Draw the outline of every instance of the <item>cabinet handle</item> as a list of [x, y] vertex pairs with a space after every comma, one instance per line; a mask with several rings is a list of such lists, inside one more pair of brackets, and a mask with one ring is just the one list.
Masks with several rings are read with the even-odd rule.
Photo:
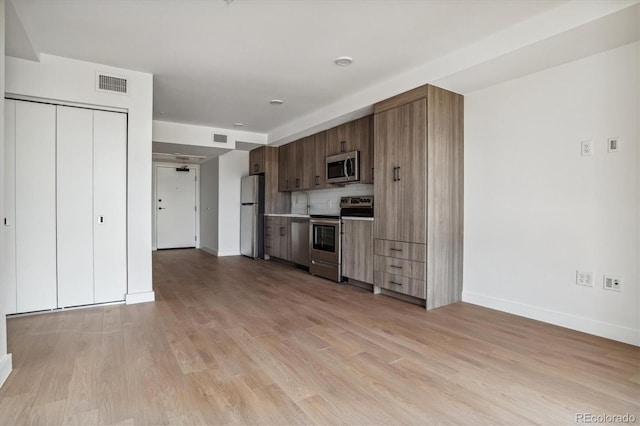
[[404, 250], [395, 248], [390, 248], [390, 251], [396, 251], [401, 252]]
[[315, 185], [318, 186], [319, 186], [319, 176], [315, 176]]
[[403, 268], [402, 266], [392, 265], [388, 265], [392, 268], [403, 269]]
[[402, 283], [398, 283], [393, 281], [389, 281], [390, 284], [402, 286], [403, 285]]
[[400, 169], [401, 169], [398, 165], [397, 170], [397, 181], [398, 181], [402, 180], [400, 178]]
[[300, 187], [300, 179], [298, 178], [296, 178], [295, 183], [295, 187], [298, 188]]
[[371, 170], [371, 181], [374, 181], [374, 167], [372, 167]]
[[397, 181], [396, 173], [397, 171], [397, 167], [393, 167], [393, 180], [394, 182]]
[[285, 227], [280, 227], [280, 236], [285, 236]]
[[259, 165], [256, 163], [254, 166], [254, 172], [258, 173], [256, 172], [258, 172]]
[[340, 142], [341, 146], [341, 152], [346, 152], [346, 141], [342, 141]]

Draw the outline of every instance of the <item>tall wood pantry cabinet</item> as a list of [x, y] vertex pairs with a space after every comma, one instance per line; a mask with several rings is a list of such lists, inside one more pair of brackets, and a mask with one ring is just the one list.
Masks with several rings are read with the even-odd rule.
[[431, 85], [425, 85], [381, 102], [374, 105], [375, 220], [374, 225], [374, 286], [424, 299], [427, 310], [459, 301], [461, 297], [462, 279], [463, 193], [463, 96]]
[[123, 113], [15, 100], [5, 100], [5, 244], [3, 252], [5, 264], [4, 278], [9, 290], [8, 313], [18, 313], [124, 300], [127, 288], [126, 255], [126, 190], [127, 116]]

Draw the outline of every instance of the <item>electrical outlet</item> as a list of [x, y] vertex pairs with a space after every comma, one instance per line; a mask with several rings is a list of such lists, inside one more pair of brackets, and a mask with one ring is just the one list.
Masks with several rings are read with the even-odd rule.
[[604, 275], [603, 280], [603, 288], [606, 290], [618, 291], [622, 291], [622, 284], [620, 279], [616, 277]]
[[619, 139], [616, 137], [612, 138], [609, 138], [607, 142], [608, 152], [611, 153], [617, 152], [619, 148]]
[[581, 155], [584, 156], [588, 156], [592, 155], [592, 142], [590, 141], [582, 141], [581, 144]]
[[593, 273], [584, 271], [577, 270], [576, 273], [576, 284], [582, 286], [593, 287]]

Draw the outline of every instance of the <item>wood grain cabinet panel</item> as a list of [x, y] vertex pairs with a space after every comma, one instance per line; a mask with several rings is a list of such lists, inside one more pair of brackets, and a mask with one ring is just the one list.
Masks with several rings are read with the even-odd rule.
[[279, 182], [281, 181], [279, 163], [279, 147], [263, 146], [250, 151], [250, 174], [263, 174], [265, 178], [265, 213], [286, 213], [290, 211], [290, 205], [291, 201], [290, 194], [284, 192], [280, 192]]
[[422, 299], [426, 299], [426, 288], [425, 281], [412, 279], [407, 277], [387, 273], [380, 271], [375, 271], [375, 275], [374, 279], [377, 286], [400, 293]]
[[374, 257], [374, 270], [402, 276], [425, 281], [426, 273], [425, 263], [384, 256], [376, 255]]
[[367, 283], [373, 284], [373, 222], [361, 220], [342, 220], [342, 272], [343, 276]]
[[400, 259], [404, 259], [421, 262], [426, 262], [427, 256], [425, 244], [410, 243], [392, 240], [385, 240], [376, 238], [374, 241], [374, 253], [377, 255], [392, 257]]
[[[461, 297], [462, 280], [463, 182], [463, 96], [428, 84], [374, 105], [374, 126], [375, 218], [374, 233], [376, 254], [426, 263], [426, 292], [422, 298], [426, 298], [426, 308], [430, 309], [459, 301]], [[397, 291], [404, 288], [414, 288], [414, 283], [392, 286], [376, 280], [387, 280], [387, 264], [378, 258], [377, 268], [375, 276], [375, 285]]]
[[289, 173], [291, 168], [289, 162], [293, 160], [292, 156], [292, 152], [293, 144], [286, 144], [278, 147], [278, 187], [279, 191], [291, 191], [292, 187], [290, 184], [290, 178]]
[[265, 147], [261, 147], [250, 151], [250, 175], [265, 173]]
[[315, 135], [314, 140], [313, 165], [313, 177], [311, 181], [311, 189], [321, 189], [329, 186], [326, 180], [327, 134], [326, 130], [325, 132], [321, 132]]

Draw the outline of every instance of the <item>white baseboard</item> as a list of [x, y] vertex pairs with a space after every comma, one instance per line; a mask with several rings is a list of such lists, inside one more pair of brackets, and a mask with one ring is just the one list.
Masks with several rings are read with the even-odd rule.
[[5, 354], [0, 360], [0, 387], [2, 386], [8, 377], [12, 370], [12, 354]]
[[640, 346], [640, 330], [621, 326], [592, 319], [573, 315], [540, 307], [472, 292], [463, 291], [462, 296], [462, 301], [536, 320], [583, 332], [618, 341], [637, 346]]
[[155, 294], [154, 290], [149, 292], [137, 293], [130, 293], [126, 294], [126, 304], [133, 304], [149, 302], [155, 302]]
[[201, 246], [200, 249], [201, 250], [206, 252], [215, 256], [217, 256], [217, 250], [205, 246]]
[[240, 251], [221, 251], [204, 246], [203, 245], [200, 249], [208, 253], [218, 257], [231, 256], [237, 256], [241, 255]]

